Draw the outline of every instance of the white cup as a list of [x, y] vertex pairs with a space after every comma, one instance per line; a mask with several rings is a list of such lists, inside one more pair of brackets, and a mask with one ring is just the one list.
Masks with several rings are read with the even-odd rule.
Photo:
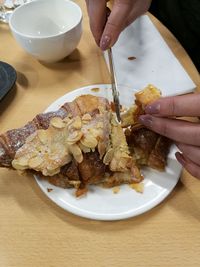
[[14, 11], [10, 18], [9, 25], [14, 37], [21, 46], [30, 54], [39, 60], [46, 62], [55, 62], [64, 58], [74, 51], [80, 41], [82, 32], [82, 12], [79, 6], [74, 2], [67, 0], [35, 0], [21, 6], [14, 10]]

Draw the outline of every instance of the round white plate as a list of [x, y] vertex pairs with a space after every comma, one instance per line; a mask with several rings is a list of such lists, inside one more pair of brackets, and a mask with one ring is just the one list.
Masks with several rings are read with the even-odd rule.
[[[38, 184], [42, 190], [51, 200], [64, 209], [74, 214], [91, 219], [102, 220], [118, 220], [133, 217], [143, 213], [153, 208], [165, 199], [170, 193], [178, 182], [181, 170], [181, 166], [176, 160], [174, 154], [176, 148], [172, 146], [168, 159], [168, 164], [165, 172], [160, 172], [147, 168], [142, 170], [145, 178], [144, 181], [144, 192], [141, 194], [136, 192], [127, 185], [120, 186], [120, 191], [116, 194], [113, 193], [112, 189], [106, 189], [96, 186], [92, 186], [86, 196], [77, 199], [74, 194], [74, 189], [64, 189], [54, 186], [37, 176], [35, 177]], [[112, 100], [111, 85], [95, 85], [84, 87], [68, 93], [51, 104], [45, 112], [54, 111], [61, 107], [66, 102], [72, 101], [78, 96], [85, 94], [92, 94], [98, 96], [102, 96]], [[134, 90], [120, 86], [120, 98], [122, 106], [130, 106], [134, 100]], [[95, 92], [91, 90], [93, 88], [100, 88], [99, 92]], [[49, 188], [54, 189], [48, 193]]]

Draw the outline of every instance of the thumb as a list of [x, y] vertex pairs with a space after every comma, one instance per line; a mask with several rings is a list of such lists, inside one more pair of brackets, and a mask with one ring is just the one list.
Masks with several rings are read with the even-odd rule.
[[103, 50], [105, 50], [112, 46], [117, 40], [119, 36], [119, 35], [124, 27], [127, 18], [130, 11], [130, 9], [132, 5], [130, 0], [125, 0], [121, 1], [118, 1], [114, 2], [114, 5], [110, 15], [105, 26], [100, 42], [100, 48]]

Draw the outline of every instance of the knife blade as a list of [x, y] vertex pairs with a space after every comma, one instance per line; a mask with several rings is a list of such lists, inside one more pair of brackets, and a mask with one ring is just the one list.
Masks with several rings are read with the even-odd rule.
[[112, 90], [113, 100], [115, 106], [115, 110], [118, 121], [119, 122], [121, 122], [120, 112], [120, 108], [119, 93], [117, 86], [117, 83], [115, 71], [113, 57], [112, 52], [112, 48], [109, 48], [107, 51], [108, 55], [110, 71], [111, 83]]

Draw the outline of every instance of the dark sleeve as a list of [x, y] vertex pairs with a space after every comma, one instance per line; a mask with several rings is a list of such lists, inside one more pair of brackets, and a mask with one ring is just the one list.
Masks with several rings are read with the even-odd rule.
[[150, 12], [158, 18], [174, 35], [178, 39], [189, 55], [199, 71], [200, 71], [200, 48], [199, 50], [200, 44], [200, 0], [153, 0], [151, 5]]

